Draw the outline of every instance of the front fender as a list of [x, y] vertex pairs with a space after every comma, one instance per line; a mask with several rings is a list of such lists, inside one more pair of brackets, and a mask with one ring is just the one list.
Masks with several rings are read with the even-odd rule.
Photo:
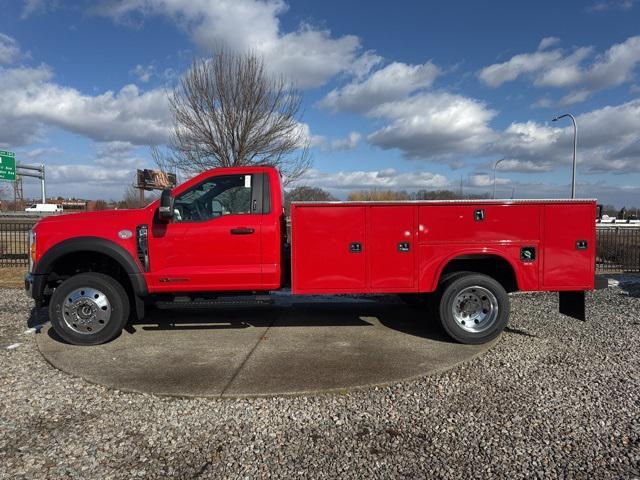
[[94, 252], [106, 255], [118, 263], [123, 270], [129, 277], [134, 293], [140, 297], [148, 295], [147, 285], [142, 271], [136, 259], [125, 249], [112, 241], [103, 238], [86, 236], [68, 239], [54, 245], [45, 251], [34, 267], [33, 274], [34, 278], [40, 277], [39, 281], [32, 286], [39, 285], [38, 291], [32, 287], [32, 295], [35, 300], [42, 297], [47, 278], [56, 262], [65, 255], [81, 252]]

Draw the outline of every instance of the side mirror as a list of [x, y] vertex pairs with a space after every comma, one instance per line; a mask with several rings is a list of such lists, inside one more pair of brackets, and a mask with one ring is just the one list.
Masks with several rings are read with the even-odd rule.
[[174, 216], [174, 199], [171, 193], [171, 189], [163, 189], [160, 199], [160, 205], [158, 211], [159, 219], [166, 221], [171, 220]]

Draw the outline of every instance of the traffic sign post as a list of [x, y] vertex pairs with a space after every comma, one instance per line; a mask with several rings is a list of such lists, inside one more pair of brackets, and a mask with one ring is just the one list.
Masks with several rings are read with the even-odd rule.
[[11, 152], [4, 151], [0, 151], [0, 180], [12, 181], [16, 181], [16, 166], [15, 153]]

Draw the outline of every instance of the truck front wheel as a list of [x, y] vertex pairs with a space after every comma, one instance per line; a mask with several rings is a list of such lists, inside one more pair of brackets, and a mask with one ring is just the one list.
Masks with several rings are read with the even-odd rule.
[[76, 275], [68, 279], [56, 288], [50, 301], [49, 314], [53, 329], [63, 340], [76, 345], [94, 345], [108, 342], [117, 336], [125, 326], [129, 316], [129, 301], [126, 292], [120, 283], [112, 277], [99, 273], [91, 272]]
[[453, 277], [442, 286], [439, 308], [439, 314], [441, 323], [446, 332], [454, 339], [464, 344], [479, 344], [487, 342], [497, 337], [505, 327], [509, 319], [510, 303], [508, 295], [501, 284], [487, 275], [473, 274]]

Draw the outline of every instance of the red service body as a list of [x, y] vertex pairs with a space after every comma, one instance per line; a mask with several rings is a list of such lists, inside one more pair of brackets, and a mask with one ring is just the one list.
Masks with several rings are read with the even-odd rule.
[[[527, 291], [589, 290], [594, 288], [596, 202], [591, 200], [528, 200], [486, 201], [351, 202], [295, 203], [291, 207], [292, 237], [293, 292], [303, 294], [338, 293], [407, 293], [431, 292], [436, 289], [442, 272], [451, 261], [466, 257], [478, 258], [487, 257], [508, 262], [514, 272], [518, 290]], [[534, 259], [521, 258], [522, 249], [531, 247], [535, 253]], [[586, 241], [586, 249], [576, 249], [577, 241]], [[482, 218], [475, 219], [476, 211]]]

